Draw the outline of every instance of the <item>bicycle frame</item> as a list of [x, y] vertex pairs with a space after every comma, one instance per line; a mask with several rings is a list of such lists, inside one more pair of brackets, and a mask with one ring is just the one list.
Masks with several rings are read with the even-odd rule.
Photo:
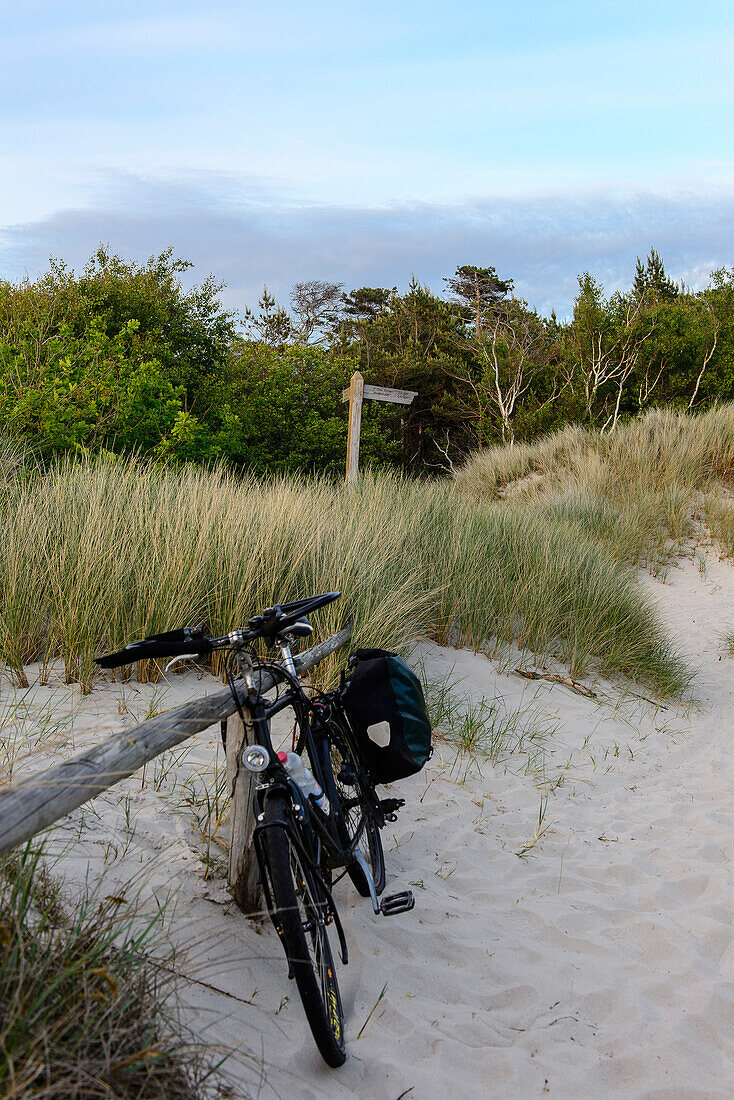
[[[369, 883], [374, 907], [378, 911], [375, 891], [371, 873], [356, 847], [364, 827], [364, 819], [348, 847], [339, 844], [324, 814], [303, 795], [276, 755], [271, 740], [270, 721], [278, 713], [290, 707], [294, 709], [301, 734], [317, 781], [325, 788], [325, 764], [321, 754], [329, 751], [328, 729], [321, 726], [317, 743], [309, 714], [310, 704], [298, 680], [289, 644], [282, 639], [278, 644], [284, 669], [292, 688], [273, 703], [267, 703], [257, 688], [252, 675], [256, 668], [248, 656], [240, 662], [248, 692], [247, 707], [249, 711], [255, 744], [267, 750], [269, 761], [255, 790], [255, 828], [253, 832], [253, 844], [268, 912], [277, 929], [278, 919], [269, 887], [269, 870], [267, 866], [267, 847], [263, 842], [263, 833], [269, 828], [282, 828], [287, 830], [300, 856], [306, 864], [324, 898], [325, 923], [334, 922], [340, 944], [340, 954], [344, 965], [348, 960], [348, 951], [345, 937], [334, 899], [321, 871], [325, 854], [330, 868], [344, 867], [354, 859], [361, 865]], [[287, 791], [294, 820], [264, 823], [264, 807], [269, 793]]]

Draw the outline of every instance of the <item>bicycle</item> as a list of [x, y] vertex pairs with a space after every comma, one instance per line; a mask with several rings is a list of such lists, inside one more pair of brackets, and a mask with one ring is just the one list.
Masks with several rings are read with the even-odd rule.
[[[200, 627], [169, 632], [132, 643], [124, 650], [97, 660], [104, 668], [152, 657], [174, 657], [167, 669], [181, 659], [226, 650], [225, 673], [237, 711], [253, 739], [241, 753], [241, 763], [257, 776], [253, 841], [266, 908], [283, 946], [288, 964], [288, 976], [295, 981], [315, 1043], [326, 1063], [335, 1069], [346, 1060], [343, 1010], [327, 928], [333, 924], [343, 965], [349, 963], [346, 939], [331, 888], [347, 873], [360, 894], [371, 899], [374, 914], [390, 915], [411, 910], [416, 902], [410, 890], [379, 899], [385, 888], [385, 865], [380, 829], [394, 817], [405, 800], [379, 798], [346, 715], [340, 704], [340, 691], [307, 693], [299, 679], [292, 652], [294, 640], [314, 633], [307, 615], [340, 597], [337, 591], [272, 606], [248, 621], [248, 630], [235, 630], [221, 638], [209, 638]], [[327, 799], [323, 809], [314, 794], [306, 796], [286, 770], [286, 753], [276, 754], [271, 737], [271, 719], [288, 708], [295, 716], [292, 747], [300, 756], [307, 754], [314, 778]], [[259, 657], [253, 647], [260, 638], [279, 653], [278, 660]], [[269, 701], [261, 688], [268, 674], [277, 695]], [[246, 702], [242, 705], [236, 685], [238, 678], [245, 682]]]

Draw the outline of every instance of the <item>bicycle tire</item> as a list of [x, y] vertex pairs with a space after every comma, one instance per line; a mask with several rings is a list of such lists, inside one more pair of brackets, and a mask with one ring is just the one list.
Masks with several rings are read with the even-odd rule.
[[[338, 811], [336, 816], [337, 832], [342, 845], [350, 845], [363, 820], [364, 824], [357, 845], [371, 871], [377, 896], [383, 892], [386, 879], [384, 853], [381, 836], [371, 803], [375, 796], [365, 772], [365, 767], [353, 743], [350, 733], [339, 720], [332, 715], [330, 719], [329, 754], [330, 767], [326, 769], [328, 779], [334, 786]], [[361, 896], [366, 897], [370, 896], [369, 886], [361, 866], [355, 861], [347, 866], [347, 873]], [[327, 790], [327, 797], [333, 797], [333, 793]]]
[[265, 828], [262, 834], [266, 871], [276, 912], [273, 919], [295, 979], [306, 1017], [316, 1045], [324, 1060], [331, 1068], [339, 1068], [346, 1059], [343, 1009], [317, 884], [294, 844], [290, 831], [290, 802], [284, 794], [274, 793], [267, 799], [264, 809]]

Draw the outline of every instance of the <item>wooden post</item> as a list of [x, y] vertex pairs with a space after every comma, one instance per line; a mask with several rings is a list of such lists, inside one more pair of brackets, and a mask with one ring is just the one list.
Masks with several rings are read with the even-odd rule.
[[346, 481], [348, 485], [354, 484], [358, 476], [360, 436], [364, 385], [363, 377], [359, 371], [355, 371], [351, 378], [349, 390], [349, 415], [346, 466]]
[[349, 400], [349, 416], [346, 469], [346, 485], [352, 485], [358, 477], [361, 416], [363, 400], [376, 400], [409, 405], [417, 395], [417, 391], [403, 391], [392, 388], [366, 385], [360, 372], [356, 371], [352, 376], [349, 388], [342, 391], [342, 402]]
[[[255, 825], [253, 799], [256, 776], [242, 764], [241, 757], [243, 749], [254, 742], [251, 729], [244, 725], [238, 714], [234, 714], [227, 722], [226, 749], [227, 784], [231, 799], [230, 808], [230, 838], [228, 880], [228, 887], [239, 909], [248, 916], [256, 916], [259, 912], [258, 866], [252, 851], [252, 836]], [[243, 706], [243, 712], [248, 718], [248, 710]]]

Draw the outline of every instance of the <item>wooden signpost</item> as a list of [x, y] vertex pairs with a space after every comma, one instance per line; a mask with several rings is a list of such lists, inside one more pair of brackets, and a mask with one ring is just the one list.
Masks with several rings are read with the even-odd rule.
[[346, 484], [352, 484], [358, 476], [362, 405], [365, 399], [410, 405], [418, 392], [400, 390], [384, 387], [366, 385], [360, 372], [356, 371], [351, 378], [350, 386], [342, 392], [342, 402], [349, 401], [349, 413], [346, 470]]

